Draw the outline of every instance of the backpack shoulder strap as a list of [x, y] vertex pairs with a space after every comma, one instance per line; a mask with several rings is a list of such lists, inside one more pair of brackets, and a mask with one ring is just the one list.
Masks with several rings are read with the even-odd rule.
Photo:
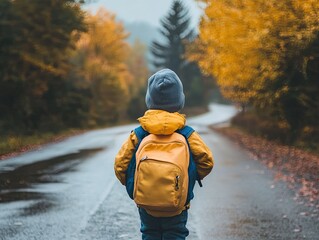
[[184, 127], [176, 131], [185, 137], [187, 140], [190, 136], [195, 130], [191, 127], [187, 125], [184, 126]]
[[[176, 131], [178, 133], [184, 136], [186, 139], [187, 140], [195, 130], [191, 127], [187, 125], [184, 126], [184, 127]], [[202, 184], [200, 179], [198, 175], [197, 174], [196, 179], [198, 182], [200, 186], [201, 188], [202, 186]], [[190, 153], [191, 151], [191, 149], [188, 140], [187, 142], [189, 149]], [[192, 155], [191, 153], [191, 161], [194, 161]]]
[[133, 130], [138, 139], [138, 143], [140, 143], [143, 139], [144, 138], [148, 135], [150, 134], [148, 132], [142, 128], [142, 126], [140, 126], [138, 127]]
[[127, 169], [126, 172], [126, 182], [125, 184], [127, 192], [131, 199], [133, 199], [134, 184], [134, 180], [136, 164], [136, 158], [135, 153], [137, 150], [141, 142], [149, 133], [146, 131], [140, 126], [136, 128], [131, 132], [134, 132], [138, 140], [138, 142], [136, 146], [135, 147], [135, 151], [131, 159]]

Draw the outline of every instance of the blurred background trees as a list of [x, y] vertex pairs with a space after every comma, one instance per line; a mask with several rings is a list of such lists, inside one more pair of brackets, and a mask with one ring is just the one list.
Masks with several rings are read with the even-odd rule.
[[188, 59], [187, 53], [197, 36], [190, 26], [190, 17], [187, 9], [179, 0], [173, 1], [167, 16], [162, 19], [160, 32], [162, 36], [162, 40], [154, 40], [151, 48], [155, 68], [151, 68], [147, 61], [147, 55], [148, 47], [138, 40], [128, 43], [127, 39], [129, 34], [113, 14], [101, 9], [94, 14], [84, 11], [81, 4], [86, 1], [66, 0], [58, 1], [50, 0], [46, 1], [0, 0], [0, 102], [0, 127], [3, 134], [13, 133], [30, 134], [35, 132], [58, 131], [69, 128], [87, 128], [110, 125], [122, 121], [133, 120], [142, 115], [146, 109], [145, 102], [146, 83], [150, 74], [161, 68], [170, 68], [176, 72], [183, 81], [186, 98], [186, 107], [202, 107], [207, 105], [208, 93], [207, 88], [210, 78], [203, 76], [197, 63]]
[[75, 37], [74, 33], [85, 31], [86, 27], [84, 23], [84, 14], [77, 3], [71, 0], [59, 1], [30, 1], [18, 0], [14, 1], [4, 0], [0, 0], [0, 14], [0, 108], [1, 116], [0, 123], [1, 129], [35, 129], [40, 128], [42, 124], [47, 124], [48, 118], [53, 122], [58, 122], [64, 113], [56, 110], [59, 108], [59, 90], [63, 91], [68, 84], [65, 78], [70, 68], [68, 54], [74, 47]]
[[142, 43], [137, 39], [133, 43], [129, 52], [129, 56], [126, 62], [130, 73], [132, 73], [132, 80], [129, 86], [131, 96], [129, 101], [127, 105], [127, 112], [126, 112], [130, 120], [135, 120], [144, 114], [145, 111], [147, 110], [145, 102], [145, 98], [147, 85], [147, 80], [149, 76], [150, 72], [146, 58], [147, 46]]
[[[138, 25], [137, 30], [144, 42], [130, 38], [130, 33], [125, 29], [135, 29], [131, 25], [119, 22], [114, 15], [102, 9], [93, 14], [83, 10], [81, 3], [86, 1], [66, 0], [29, 1], [21, 0], [0, 0], [0, 133], [14, 132], [27, 133], [53, 131], [70, 128], [87, 128], [110, 125], [118, 122], [136, 119], [146, 111], [144, 99], [146, 90], [146, 82], [150, 74], [161, 68], [170, 68], [178, 74], [183, 82], [186, 98], [186, 108], [207, 106], [208, 100], [220, 95], [210, 90], [216, 82], [223, 96], [248, 111], [235, 121], [239, 122], [245, 119], [245, 124], [255, 132], [262, 131], [265, 136], [272, 136], [290, 144], [301, 138], [318, 147], [319, 133], [319, 0], [269, 0], [265, 1], [245, 0], [199, 0], [204, 11], [199, 27], [199, 33], [191, 27], [191, 17], [186, 6], [179, 0], [174, 0], [168, 12], [162, 19], [158, 33], [149, 46], [151, 31], [146, 33], [142, 30], [143, 24]], [[151, 53], [151, 60], [147, 59], [149, 49]]]
[[148, 70], [145, 59], [145, 49], [142, 44], [137, 43], [132, 47], [125, 41], [128, 35], [121, 23], [116, 20], [115, 16], [102, 9], [93, 15], [83, 11], [79, 2], [74, 0], [50, 1], [0, 0], [0, 7], [0, 123], [1, 133], [9, 133], [30, 134], [36, 131], [58, 131], [67, 128], [83, 128], [101, 126], [115, 123], [122, 117], [126, 117], [128, 102], [138, 93], [148, 77]]
[[87, 17], [88, 32], [82, 34], [77, 44], [77, 48], [72, 57], [72, 61], [77, 71], [71, 74], [75, 81], [82, 80], [78, 83], [89, 93], [87, 101], [89, 106], [87, 114], [89, 117], [89, 126], [93, 126], [102, 125], [106, 123], [113, 123], [117, 121], [123, 108], [129, 98], [129, 91], [128, 86], [132, 80], [125, 63], [128, 56], [128, 52], [129, 48], [128, 44], [124, 41], [127, 35], [122, 25], [115, 21], [115, 16], [110, 14], [105, 10], [101, 9], [94, 15]]
[[318, 62], [319, 2], [314, 0], [255, 1], [251, 0], [244, 1], [204, 0], [205, 14], [200, 24], [200, 34], [198, 42], [202, 51], [198, 54], [194, 54], [192, 58], [197, 59], [202, 69], [216, 77], [223, 94], [229, 99], [244, 106], [252, 106], [261, 120], [266, 118], [270, 121], [277, 124], [278, 128], [287, 128], [287, 142], [292, 144], [298, 136], [304, 134], [314, 136], [318, 134], [319, 94]]
[[172, 6], [167, 15], [161, 19], [161, 27], [159, 30], [163, 37], [163, 41], [156, 40], [152, 42], [151, 51], [154, 57], [153, 64], [155, 69], [168, 68], [177, 73], [183, 83], [186, 101], [185, 107], [204, 106], [207, 104], [207, 77], [204, 76], [199, 68], [197, 63], [187, 58], [187, 50], [189, 45], [193, 44], [196, 37], [195, 31], [190, 26], [191, 19], [188, 11], [182, 1], [178, 1], [173, 1]]

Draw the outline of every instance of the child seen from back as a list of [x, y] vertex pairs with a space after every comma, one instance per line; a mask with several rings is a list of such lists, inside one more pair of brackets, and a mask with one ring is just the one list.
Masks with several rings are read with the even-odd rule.
[[[157, 72], [148, 79], [148, 86], [145, 99], [148, 109], [143, 116], [138, 119], [141, 126], [144, 131], [150, 134], [154, 134], [157, 136], [169, 136], [185, 127], [186, 119], [184, 115], [177, 113], [184, 107], [185, 97], [183, 91], [183, 85], [176, 73], [168, 69], [164, 69]], [[189, 232], [186, 226], [188, 215], [189, 202], [185, 202], [183, 209], [174, 216], [164, 217], [153, 216], [151, 211], [147, 211], [142, 206], [138, 208], [140, 216], [142, 237], [143, 240], [183, 240], [188, 236]], [[213, 158], [211, 151], [203, 141], [197, 132], [193, 131], [187, 139], [190, 152], [195, 163], [199, 180], [201, 180], [210, 173], [214, 165]], [[127, 185], [127, 171], [130, 163], [136, 152], [139, 141], [138, 137], [134, 131], [132, 132], [117, 154], [114, 167], [116, 176], [123, 185]], [[193, 197], [192, 191], [189, 195]]]

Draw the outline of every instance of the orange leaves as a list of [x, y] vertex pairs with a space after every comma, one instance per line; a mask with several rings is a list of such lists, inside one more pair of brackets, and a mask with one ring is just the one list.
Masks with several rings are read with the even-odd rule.
[[88, 18], [88, 21], [91, 27], [89, 31], [90, 37], [91, 46], [95, 51], [95, 53], [100, 55], [106, 59], [113, 59], [108, 64], [116, 63], [126, 58], [126, 51], [125, 51], [128, 47], [124, 41], [128, 34], [124, 32], [124, 28], [121, 23], [116, 22], [115, 16], [109, 13], [105, 9], [100, 9], [95, 15]]
[[88, 33], [83, 34], [77, 44], [78, 50], [80, 52], [84, 55], [84, 64], [85, 74], [90, 82], [94, 82], [101, 74], [105, 76], [101, 78], [116, 78], [122, 89], [128, 92], [127, 86], [130, 80], [130, 77], [124, 64], [128, 56], [127, 56], [129, 48], [128, 44], [124, 41], [128, 35], [124, 30], [122, 24], [117, 22], [114, 15], [109, 13], [105, 9], [100, 9], [96, 14], [87, 17], [87, 21], [89, 28]]
[[122, 24], [116, 21], [115, 16], [101, 8], [95, 15], [88, 15], [86, 20], [88, 27], [88, 32], [81, 35], [80, 39], [77, 43], [77, 47], [72, 60], [77, 66], [78, 81], [81, 81], [82, 87], [87, 89], [90, 93], [89, 110], [90, 119], [89, 124], [93, 126], [110, 122], [115, 122], [120, 114], [124, 110], [129, 98], [129, 87], [132, 77], [128, 70], [126, 63], [130, 47], [125, 41], [127, 35]]
[[273, 0], [266, 1], [244, 0], [231, 1], [217, 0], [206, 0], [205, 14], [202, 19], [200, 25], [200, 43], [205, 50], [201, 55], [196, 57], [200, 65], [205, 71], [217, 77], [218, 84], [227, 97], [234, 101], [242, 102], [246, 102], [255, 97], [260, 90], [265, 88], [266, 82], [275, 80], [282, 75], [283, 67], [283, 62], [286, 61], [287, 56], [298, 56], [298, 52], [303, 50], [312, 40], [319, 29], [319, 3], [315, 0], [285, 0], [281, 1]]

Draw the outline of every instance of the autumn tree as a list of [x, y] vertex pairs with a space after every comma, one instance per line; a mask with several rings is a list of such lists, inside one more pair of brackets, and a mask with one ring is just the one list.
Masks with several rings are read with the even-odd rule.
[[287, 123], [291, 129], [300, 129], [309, 123], [299, 114], [305, 116], [311, 115], [313, 120], [318, 109], [318, 98], [314, 97], [318, 94], [318, 85], [313, 77], [317, 74], [313, 67], [316, 61], [317, 43], [319, 27], [319, 2], [314, 0], [287, 0], [281, 1], [271, 0], [267, 1], [241, 0], [232, 1], [216, 0], [203, 0], [205, 6], [205, 14], [200, 23], [200, 34], [198, 43], [201, 50], [198, 54], [193, 54], [193, 59], [197, 59], [202, 69], [206, 72], [216, 77], [224, 95], [231, 100], [245, 104], [252, 104], [263, 113], [276, 119]]
[[149, 76], [149, 70], [147, 65], [146, 56], [146, 51], [147, 49], [145, 45], [140, 42], [141, 41], [136, 40], [130, 47], [128, 57], [126, 63], [130, 74], [132, 78], [132, 80], [129, 86], [130, 92], [130, 99], [127, 106], [127, 111], [128, 117], [134, 120], [143, 115], [146, 110], [145, 99], [146, 90], [147, 86], [147, 80]]
[[87, 20], [89, 28], [88, 32], [83, 34], [77, 44], [77, 49], [72, 61], [77, 64], [78, 74], [74, 81], [78, 81], [77, 85], [81, 85], [88, 90], [90, 95], [89, 106], [89, 125], [93, 126], [115, 122], [124, 110], [129, 97], [129, 90], [128, 88], [132, 81], [132, 78], [128, 71], [126, 64], [125, 64], [129, 50], [128, 44], [124, 41], [127, 35], [122, 25], [115, 20], [115, 16], [109, 13], [105, 9], [101, 9], [94, 15], [88, 16]]

